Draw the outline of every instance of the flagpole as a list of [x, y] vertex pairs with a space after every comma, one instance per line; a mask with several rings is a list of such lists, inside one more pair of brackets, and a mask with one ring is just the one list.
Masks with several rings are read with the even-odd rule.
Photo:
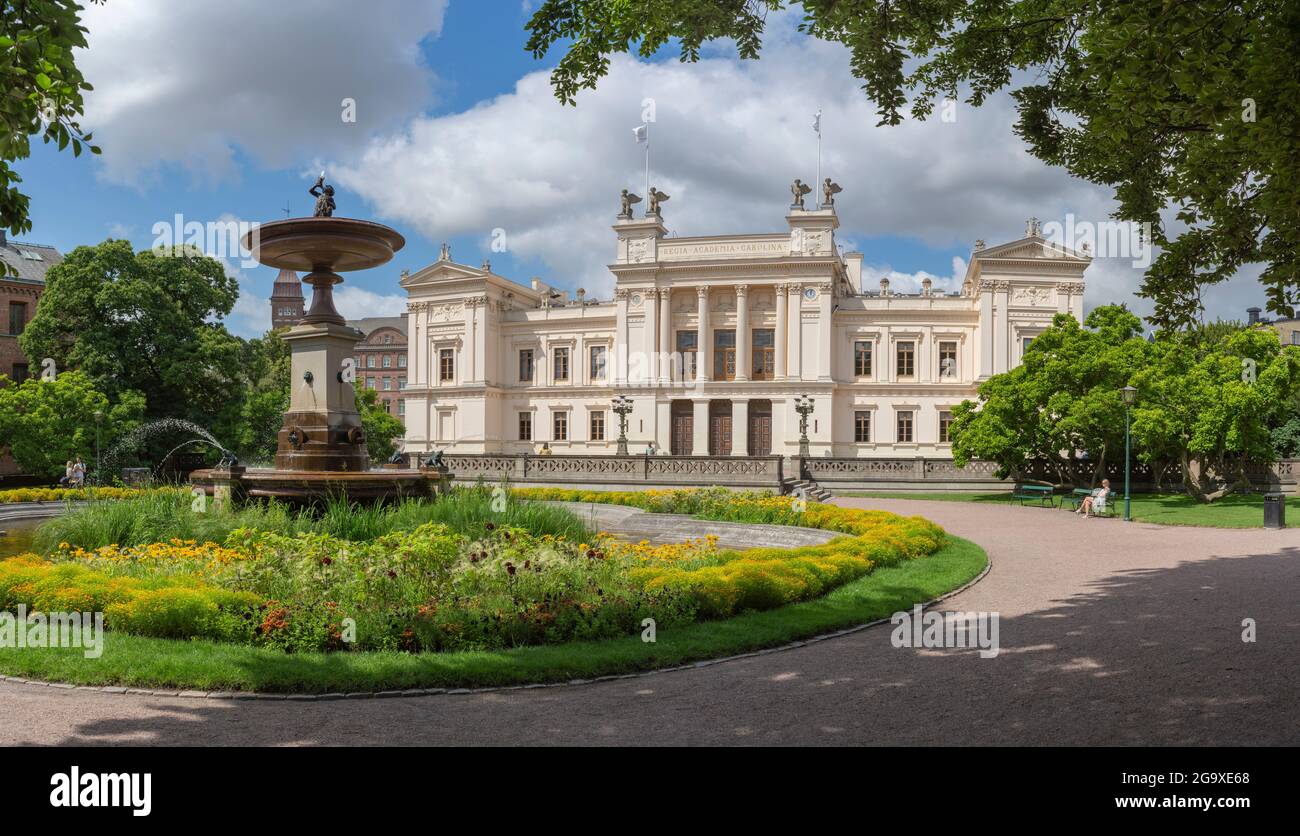
[[820, 202], [817, 198], [817, 195], [822, 186], [821, 163], [821, 154], [822, 134], [820, 126], [821, 110], [819, 107], [816, 118], [817, 134], [818, 138], [817, 145], [817, 176], [814, 185], [814, 204], [820, 209]]
[[649, 199], [649, 188], [650, 190], [649, 175], [650, 145], [649, 138], [649, 123], [647, 120], [646, 125], [645, 158], [645, 195], [647, 202]]

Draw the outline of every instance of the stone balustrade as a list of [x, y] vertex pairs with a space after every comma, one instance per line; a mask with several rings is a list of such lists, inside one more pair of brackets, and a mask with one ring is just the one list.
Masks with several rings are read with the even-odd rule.
[[543, 484], [576, 487], [685, 487], [720, 486], [729, 488], [782, 490], [784, 478], [783, 458], [779, 456], [749, 457], [564, 455], [541, 456], [529, 454], [444, 454], [443, 462], [461, 486], [479, 479], [489, 482], [507, 480], [513, 483]]

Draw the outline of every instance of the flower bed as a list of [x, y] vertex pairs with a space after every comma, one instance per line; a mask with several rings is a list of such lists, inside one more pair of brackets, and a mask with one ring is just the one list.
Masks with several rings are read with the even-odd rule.
[[620, 543], [604, 535], [586, 543], [485, 522], [481, 533], [467, 535], [435, 522], [358, 543], [318, 532], [286, 533], [247, 529], [233, 530], [222, 544], [178, 540], [141, 546], [82, 549], [63, 544], [45, 560], [31, 556], [0, 563], [0, 608], [25, 604], [31, 609], [103, 609], [109, 630], [175, 638], [201, 637], [294, 650], [476, 650], [628, 636], [639, 632], [644, 618], [654, 618], [659, 628], [771, 608], [818, 597], [879, 567], [934, 553], [946, 542], [942, 529], [922, 519], [808, 503], [805, 509], [785, 497], [717, 491], [654, 491], [622, 494], [523, 488], [514, 498], [609, 502], [716, 519], [816, 527], [846, 534], [825, 544], [792, 549], [719, 550], [712, 540], [660, 546]]
[[87, 487], [85, 488], [20, 488], [0, 490], [0, 504], [35, 502], [47, 502], [104, 499], [121, 499], [142, 496], [150, 492], [167, 491], [178, 492], [173, 488], [150, 489], [115, 487]]

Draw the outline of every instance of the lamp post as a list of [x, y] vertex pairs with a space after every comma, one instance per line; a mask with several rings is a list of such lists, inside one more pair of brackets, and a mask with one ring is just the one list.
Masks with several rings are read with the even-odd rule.
[[1121, 389], [1122, 400], [1125, 406], [1125, 470], [1124, 493], [1125, 506], [1124, 511], [1124, 521], [1131, 521], [1130, 492], [1130, 471], [1131, 437], [1130, 429], [1131, 421], [1131, 409], [1136, 400], [1138, 390], [1130, 384]]
[[619, 417], [620, 433], [617, 444], [617, 455], [624, 456], [628, 455], [628, 442], [626, 434], [627, 424], [627, 416], [633, 411], [633, 403], [631, 399], [621, 395], [613, 400], [613, 411]]
[[101, 484], [102, 477], [100, 469], [100, 463], [101, 431], [104, 415], [102, 411], [96, 410], [93, 415], [96, 425], [96, 448], [95, 475], [94, 484]]
[[803, 395], [795, 399], [794, 406], [800, 417], [800, 430], [801, 434], [799, 452], [799, 456], [803, 458], [810, 457], [809, 446], [809, 439], [807, 433], [808, 417], [814, 410], [814, 399]]

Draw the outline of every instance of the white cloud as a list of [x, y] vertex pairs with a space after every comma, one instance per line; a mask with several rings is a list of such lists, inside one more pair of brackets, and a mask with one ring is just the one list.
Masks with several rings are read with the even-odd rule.
[[[78, 53], [78, 64], [96, 89], [87, 96], [84, 124], [103, 148], [101, 175], [112, 183], [134, 183], [156, 176], [162, 163], [187, 167], [196, 178], [214, 181], [237, 174], [236, 156], [242, 153], [267, 166], [286, 166], [299, 154], [325, 155], [344, 152], [393, 127], [428, 102], [433, 76], [421, 60], [419, 41], [439, 33], [447, 0], [385, 0], [381, 9], [362, 9], [349, 0], [226, 0], [220, 3], [171, 3], [161, 0], [117, 0], [103, 5], [88, 5], [84, 15], [90, 49]], [[343, 123], [341, 101], [347, 96], [357, 101], [357, 123]]]
[[[336, 288], [334, 293], [335, 307], [346, 319], [356, 319], [379, 316], [395, 316], [406, 312], [406, 294], [379, 294], [354, 285], [344, 284]], [[305, 292], [311, 292], [308, 287]]]

